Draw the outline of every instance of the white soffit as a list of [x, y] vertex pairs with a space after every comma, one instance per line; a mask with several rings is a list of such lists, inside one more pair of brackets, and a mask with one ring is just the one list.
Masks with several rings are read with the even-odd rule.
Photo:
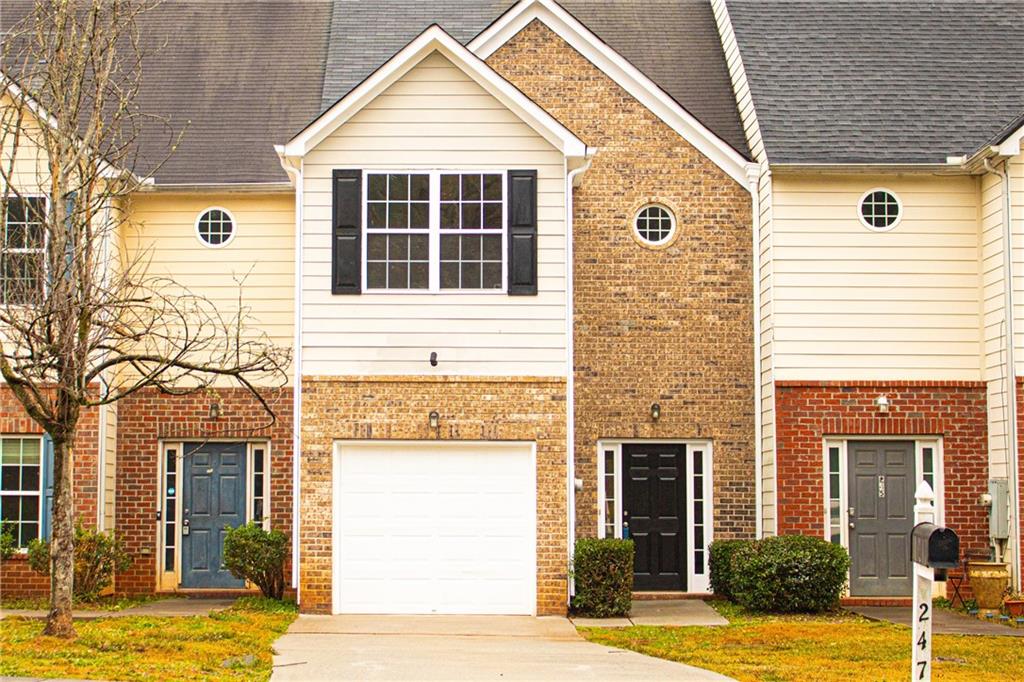
[[284, 155], [290, 157], [304, 156], [360, 110], [429, 55], [436, 51], [448, 59], [566, 156], [571, 157], [583, 157], [587, 155], [587, 146], [560, 122], [531, 100], [440, 27], [432, 25], [283, 146]]
[[533, 21], [538, 19], [635, 98], [746, 189], [750, 189], [748, 166], [753, 164], [706, 127], [638, 69], [552, 0], [521, 0], [469, 43], [468, 48], [482, 59], [486, 59]]

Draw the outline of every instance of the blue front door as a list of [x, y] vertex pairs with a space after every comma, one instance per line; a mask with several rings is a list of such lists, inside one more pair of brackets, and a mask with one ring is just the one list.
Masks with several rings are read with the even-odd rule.
[[246, 480], [246, 448], [244, 443], [186, 443], [183, 448], [184, 462], [184, 481], [182, 543], [182, 588], [239, 588], [244, 586], [244, 581], [234, 578], [223, 566], [223, 546], [226, 529], [245, 524]]

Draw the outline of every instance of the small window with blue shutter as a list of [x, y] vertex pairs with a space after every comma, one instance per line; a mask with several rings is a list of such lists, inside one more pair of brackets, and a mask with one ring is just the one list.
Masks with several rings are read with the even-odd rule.
[[50, 519], [52, 504], [52, 442], [49, 437], [31, 436], [1, 436], [0, 441], [0, 526], [4, 532], [13, 536], [18, 547], [26, 547], [32, 539], [49, 537]]

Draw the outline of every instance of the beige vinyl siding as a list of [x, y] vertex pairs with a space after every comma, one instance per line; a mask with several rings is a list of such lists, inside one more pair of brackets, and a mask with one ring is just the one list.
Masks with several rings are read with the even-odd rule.
[[[980, 380], [981, 327], [977, 180], [972, 177], [781, 174], [776, 168], [773, 179], [773, 298], [775, 375], [778, 380], [891, 379]], [[903, 219], [895, 229], [881, 233], [866, 229], [858, 219], [858, 202], [866, 190], [884, 186], [897, 194], [903, 205]]]
[[712, 4], [738, 108], [753, 158], [759, 165], [758, 197], [759, 201], [759, 243], [758, 247], [760, 308], [757, 312], [761, 326], [758, 344], [761, 365], [760, 382], [761, 456], [761, 516], [763, 535], [774, 535], [777, 529], [776, 508], [775, 420], [774, 393], [772, 290], [773, 255], [772, 250], [772, 204], [773, 194], [772, 177], [752, 96], [726, 4], [724, 0], [713, 0]]
[[1015, 370], [1018, 377], [1024, 374], [1024, 152], [1008, 159], [1007, 165], [1010, 187], [1010, 209], [1013, 243], [1014, 305]]
[[[395, 375], [428, 374], [564, 376], [566, 372], [565, 227], [565, 157], [445, 57], [433, 52], [317, 146], [303, 160], [303, 373], [307, 375]], [[368, 293], [337, 296], [331, 294], [331, 173], [336, 168], [403, 170], [430, 169], [534, 169], [538, 170], [539, 292], [537, 296], [511, 296], [493, 293]], [[436, 350], [440, 366], [432, 369], [427, 358]]]
[[1006, 476], [1009, 408], [1007, 398], [1011, 379], [1005, 370], [1006, 348], [1006, 311], [1004, 291], [1004, 260], [1005, 252], [1002, 181], [997, 174], [989, 173], [980, 177], [980, 219], [982, 250], [982, 295], [984, 350], [982, 370], [987, 389], [988, 431], [990, 476]]
[[[294, 342], [294, 197], [293, 193], [271, 194], [236, 193], [219, 195], [138, 193], [131, 201], [132, 227], [125, 228], [124, 241], [130, 254], [138, 249], [147, 249], [149, 275], [169, 276], [192, 292], [213, 301], [222, 315], [233, 316], [239, 310], [239, 298], [250, 314], [246, 327], [265, 331], [276, 345], [290, 349]], [[195, 222], [200, 213], [211, 207], [225, 208], [234, 216], [236, 235], [225, 248], [209, 248], [196, 237]]]
[[117, 404], [104, 406], [105, 431], [102, 445], [104, 452], [100, 474], [103, 478], [102, 489], [103, 494], [101, 502], [102, 528], [106, 530], [115, 529], [116, 481], [116, 462], [117, 427], [118, 421]]

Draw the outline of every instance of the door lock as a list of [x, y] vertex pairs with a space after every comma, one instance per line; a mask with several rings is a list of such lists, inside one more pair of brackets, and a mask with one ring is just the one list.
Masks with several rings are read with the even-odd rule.
[[188, 519], [184, 519], [182, 522], [182, 535], [185, 536], [189, 535], [190, 529], [190, 523]]

